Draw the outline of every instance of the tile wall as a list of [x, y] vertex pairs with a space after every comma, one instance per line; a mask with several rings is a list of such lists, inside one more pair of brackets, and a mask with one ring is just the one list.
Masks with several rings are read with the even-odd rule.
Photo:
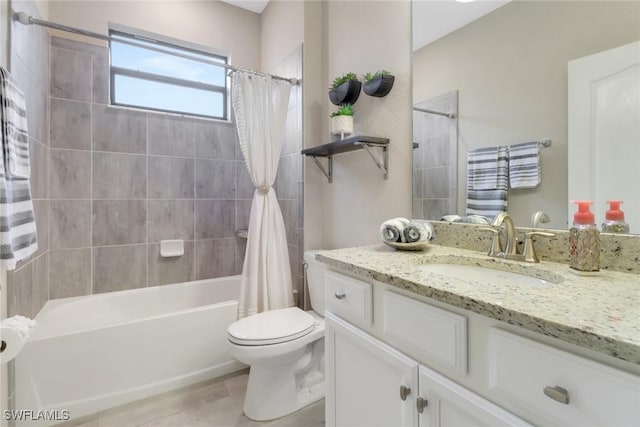
[[[49, 183], [49, 160], [50, 156], [49, 139], [49, 36], [45, 28], [34, 26], [26, 26], [13, 21], [10, 29], [11, 33], [10, 72], [15, 83], [25, 96], [27, 111], [30, 156], [32, 173], [31, 180], [31, 189], [37, 226], [38, 251], [29, 259], [18, 264], [16, 270], [8, 272], [7, 279], [7, 306], [8, 316], [19, 314], [27, 316], [34, 316], [49, 298], [48, 278], [49, 274], [49, 246], [48, 217], [50, 192]], [[12, 1], [11, 8], [16, 12], [22, 11], [37, 18], [39, 14], [33, 1]]]
[[[456, 213], [457, 207], [456, 181], [457, 177], [457, 119], [452, 119], [442, 116], [413, 111], [413, 137], [418, 146], [413, 152], [413, 218], [438, 219], [444, 215]], [[416, 104], [415, 107], [444, 112], [452, 112], [457, 113], [457, 90]]]

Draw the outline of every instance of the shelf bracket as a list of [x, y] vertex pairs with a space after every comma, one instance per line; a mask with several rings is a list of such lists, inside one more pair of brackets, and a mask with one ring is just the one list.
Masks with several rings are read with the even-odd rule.
[[333, 161], [333, 157], [331, 156], [327, 156], [328, 162], [328, 171], [326, 170], [322, 164], [317, 158], [317, 156], [311, 156], [314, 162], [321, 171], [327, 178], [329, 183], [332, 183]]
[[[357, 142], [356, 145], [362, 145], [363, 147], [371, 157], [375, 163], [378, 168], [383, 172], [384, 179], [388, 179], [388, 151], [386, 145], [380, 145], [362, 142]], [[374, 154], [370, 147], [372, 146], [382, 149], [382, 158], [380, 158]]]

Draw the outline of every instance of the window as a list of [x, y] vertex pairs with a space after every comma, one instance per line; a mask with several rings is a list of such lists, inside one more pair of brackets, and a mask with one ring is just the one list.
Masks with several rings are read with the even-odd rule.
[[[159, 41], [157, 36], [149, 36], [131, 31], [110, 30], [111, 76], [111, 104], [221, 119], [227, 119], [227, 80], [225, 68], [214, 64], [227, 64], [227, 57], [220, 54], [206, 52], [204, 48], [200, 48], [176, 41]], [[136, 43], [135, 47], [127, 42]]]

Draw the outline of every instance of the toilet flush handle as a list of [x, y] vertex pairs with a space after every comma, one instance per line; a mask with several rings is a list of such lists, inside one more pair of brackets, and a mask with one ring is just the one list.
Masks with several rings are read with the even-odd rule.
[[346, 294], [345, 293], [341, 291], [337, 291], [335, 294], [335, 297], [340, 300], [344, 299], [346, 296]]

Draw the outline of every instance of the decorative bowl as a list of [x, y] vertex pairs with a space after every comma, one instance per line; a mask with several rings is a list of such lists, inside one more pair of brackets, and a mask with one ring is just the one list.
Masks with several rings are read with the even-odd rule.
[[412, 251], [420, 251], [425, 249], [429, 244], [429, 240], [423, 241], [410, 243], [406, 243], [394, 242], [383, 241], [383, 243], [397, 250]]

